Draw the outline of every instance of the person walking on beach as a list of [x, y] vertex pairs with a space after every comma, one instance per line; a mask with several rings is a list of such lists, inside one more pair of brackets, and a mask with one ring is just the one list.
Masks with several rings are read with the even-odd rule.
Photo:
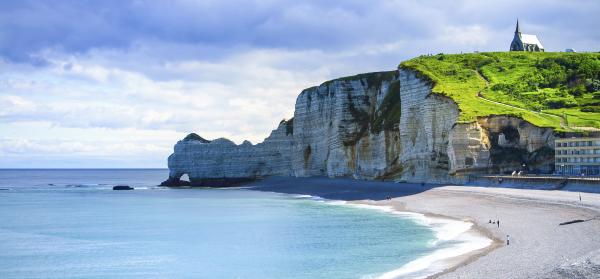
[[497, 226], [499, 229], [499, 224], [500, 224], [499, 220], [497, 220]]
[[509, 245], [510, 243], [510, 238], [508, 234], [507, 236], [506, 245]]
[[579, 194], [579, 198], [581, 204], [582, 201], [581, 194]]

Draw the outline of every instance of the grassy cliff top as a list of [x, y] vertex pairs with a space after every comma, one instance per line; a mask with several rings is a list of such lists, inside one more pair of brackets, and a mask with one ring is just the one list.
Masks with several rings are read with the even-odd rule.
[[493, 115], [509, 115], [522, 118], [537, 126], [554, 128], [560, 131], [583, 130], [591, 128], [600, 128], [600, 53], [558, 53], [497, 52], [493, 53], [481, 53], [425, 56], [421, 56], [401, 63], [401, 68], [414, 70], [433, 83], [432, 92], [452, 98], [458, 105], [460, 112], [459, 122], [473, 122], [479, 117]]
[[327, 81], [322, 83], [321, 86], [328, 85], [340, 81], [352, 81], [365, 80], [368, 86], [380, 86], [383, 81], [392, 81], [396, 79], [397, 75], [397, 71], [384, 71], [364, 73], [359, 74], [355, 75], [342, 77]]

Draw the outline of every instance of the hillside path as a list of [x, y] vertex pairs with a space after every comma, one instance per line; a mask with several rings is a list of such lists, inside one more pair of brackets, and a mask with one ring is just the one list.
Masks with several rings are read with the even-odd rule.
[[[511, 105], [491, 100], [484, 97], [481, 93], [481, 91], [477, 92], [477, 97], [485, 101], [510, 108], [524, 111], [531, 112], [548, 116], [556, 118], [559, 118], [561, 127], [566, 129], [570, 128], [569, 127], [565, 125], [565, 118], [560, 116], [555, 115], [543, 112], [538, 112]], [[480, 68], [475, 71], [479, 77], [485, 81], [486, 85], [484, 88], [485, 89], [489, 87], [489, 82], [485, 77], [480, 71]]]

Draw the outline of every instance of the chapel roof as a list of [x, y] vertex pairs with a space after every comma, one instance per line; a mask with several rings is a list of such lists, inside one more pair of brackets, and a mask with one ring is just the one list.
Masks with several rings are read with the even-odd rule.
[[521, 33], [521, 42], [524, 44], [528, 44], [537, 45], [540, 47], [538, 48], [543, 48], [543, 46], [539, 40], [536, 35], [529, 34], [525, 34]]

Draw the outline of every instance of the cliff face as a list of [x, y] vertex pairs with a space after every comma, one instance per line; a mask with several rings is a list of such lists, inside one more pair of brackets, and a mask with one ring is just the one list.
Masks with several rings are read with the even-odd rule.
[[442, 182], [448, 180], [448, 172], [454, 162], [448, 159], [448, 145], [450, 138], [450, 131], [458, 118], [458, 108], [452, 100], [438, 95], [431, 94], [431, 83], [416, 76], [415, 72], [406, 70], [400, 70], [400, 95], [402, 106], [400, 121], [400, 135], [402, 148], [400, 152], [401, 164], [404, 168], [402, 175], [403, 180], [412, 181]]
[[470, 123], [458, 123], [459, 109], [452, 99], [432, 93], [432, 86], [430, 82], [417, 76], [414, 71], [400, 69], [400, 94], [402, 106], [402, 114], [400, 118], [401, 158], [400, 163], [403, 167], [402, 180], [417, 182], [450, 183], [463, 183], [467, 181], [470, 174], [492, 173], [502, 173], [525, 169], [536, 172], [549, 173], [553, 172], [554, 154], [554, 131], [550, 128], [541, 128], [533, 125], [522, 119], [508, 116], [496, 116], [480, 117], [477, 121]]
[[432, 83], [411, 70], [401, 69], [397, 71], [363, 74], [327, 82], [319, 86], [304, 90], [297, 98], [293, 120], [282, 122], [263, 143], [253, 145], [248, 142], [238, 145], [226, 139], [209, 141], [193, 137], [184, 139], [176, 144], [174, 153], [169, 157], [170, 176], [164, 185], [177, 185], [182, 174], [188, 174], [192, 184], [218, 186], [269, 175], [292, 176], [343, 176], [364, 179], [399, 179], [414, 182], [460, 183], [466, 181], [468, 175], [473, 173], [502, 172], [520, 169], [524, 163], [530, 170], [550, 172], [553, 165], [553, 130], [548, 128], [539, 128], [519, 118], [503, 116], [483, 117], [472, 123], [459, 123], [459, 108], [452, 99], [431, 93]]
[[333, 81], [303, 91], [296, 100], [294, 119], [294, 141], [292, 152], [292, 176], [349, 176], [357, 178], [376, 178], [391, 175], [398, 167], [399, 133], [396, 125], [398, 118], [388, 118], [390, 99], [399, 94], [396, 72], [384, 72], [363, 75]]

